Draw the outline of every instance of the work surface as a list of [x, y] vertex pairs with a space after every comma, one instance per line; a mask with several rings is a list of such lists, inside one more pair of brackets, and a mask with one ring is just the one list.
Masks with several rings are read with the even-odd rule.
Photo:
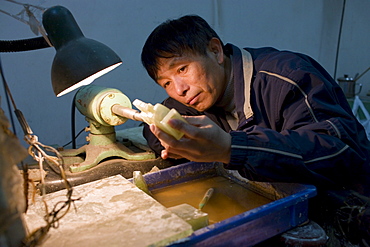
[[[187, 236], [193, 232], [191, 226], [174, 214], [169, 211], [163, 206], [120, 175], [115, 176], [74, 187], [74, 194], [73, 198], [81, 197], [81, 200], [75, 201], [75, 206], [76, 210], [72, 207], [65, 217], [60, 220], [58, 229], [51, 228], [49, 236], [42, 246], [87, 246], [91, 247], [96, 246], [162, 246]], [[31, 232], [37, 228], [46, 224], [43, 218], [45, 211], [40, 197], [38, 197], [36, 202], [31, 205], [25, 217], [28, 227]], [[47, 194], [45, 199], [48, 203], [49, 211], [57, 202], [66, 200], [66, 191], [62, 190], [51, 194]]]

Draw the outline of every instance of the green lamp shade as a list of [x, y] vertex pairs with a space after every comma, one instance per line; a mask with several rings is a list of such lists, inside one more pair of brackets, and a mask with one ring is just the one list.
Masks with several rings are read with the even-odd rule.
[[61, 6], [55, 6], [47, 10], [43, 15], [43, 25], [51, 42], [57, 51], [52, 66], [51, 77], [53, 89], [57, 97], [61, 96], [76, 89], [81, 86], [88, 85], [100, 76], [119, 66], [122, 62], [118, 55], [108, 47], [101, 43], [91, 39], [86, 38], [83, 34], [69, 10]]

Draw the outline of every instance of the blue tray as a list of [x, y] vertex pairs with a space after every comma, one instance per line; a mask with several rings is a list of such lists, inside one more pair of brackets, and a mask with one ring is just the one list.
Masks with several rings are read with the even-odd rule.
[[[276, 183], [270, 183], [280, 194], [284, 194], [284, 197], [230, 218], [195, 231], [191, 236], [171, 244], [171, 246], [233, 246], [237, 245], [244, 246], [251, 246], [277, 235], [303, 223], [308, 220], [308, 199], [316, 195], [316, 188], [311, 185]], [[251, 185], [241, 181], [235, 177], [230, 175], [222, 168], [222, 164], [216, 163], [203, 163], [189, 162], [144, 175], [144, 177], [148, 185], [149, 189], [156, 189], [197, 179], [221, 175], [233, 180], [251, 189]]]

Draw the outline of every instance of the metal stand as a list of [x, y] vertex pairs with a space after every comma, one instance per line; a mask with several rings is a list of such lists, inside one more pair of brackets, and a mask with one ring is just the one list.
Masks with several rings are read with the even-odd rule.
[[142, 161], [142, 160], [155, 159], [155, 154], [151, 152], [136, 153], [122, 144], [117, 142], [116, 141], [116, 136], [115, 131], [113, 126], [104, 126], [100, 124], [93, 120], [86, 118], [90, 125], [89, 129], [90, 132], [87, 138], [89, 143], [77, 149], [73, 149], [67, 150], [60, 152], [63, 157], [71, 157], [78, 156], [82, 154], [86, 154], [85, 159], [82, 163], [76, 164], [70, 164], [70, 170], [72, 173], [84, 171], [89, 169], [98, 165], [101, 161], [110, 157], [118, 157], [123, 158], [127, 160]]

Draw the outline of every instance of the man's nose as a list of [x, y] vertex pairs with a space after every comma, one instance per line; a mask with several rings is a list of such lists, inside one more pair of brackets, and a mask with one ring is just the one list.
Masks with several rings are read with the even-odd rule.
[[178, 79], [174, 80], [174, 81], [176, 93], [180, 96], [185, 96], [187, 91], [189, 90], [189, 85], [181, 79]]

